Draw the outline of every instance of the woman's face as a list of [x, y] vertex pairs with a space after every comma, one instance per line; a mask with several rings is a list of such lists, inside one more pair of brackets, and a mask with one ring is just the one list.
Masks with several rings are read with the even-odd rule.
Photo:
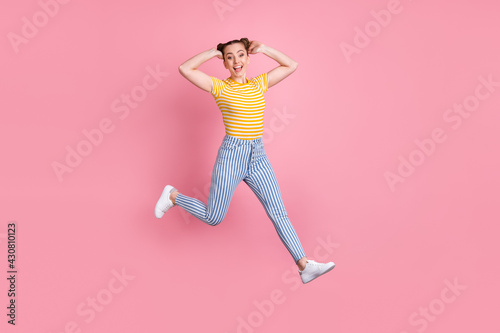
[[234, 43], [225, 47], [224, 52], [224, 66], [230, 71], [231, 75], [235, 77], [245, 77], [246, 70], [248, 65], [250, 61], [244, 46], [243, 43]]

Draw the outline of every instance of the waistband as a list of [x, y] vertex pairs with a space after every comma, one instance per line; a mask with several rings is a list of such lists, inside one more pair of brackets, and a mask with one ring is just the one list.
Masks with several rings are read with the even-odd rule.
[[250, 145], [259, 144], [263, 143], [262, 138], [263, 137], [256, 138], [258, 139], [249, 140], [245, 140], [226, 134], [225, 135], [223, 139], [223, 142], [234, 143], [240, 145]]

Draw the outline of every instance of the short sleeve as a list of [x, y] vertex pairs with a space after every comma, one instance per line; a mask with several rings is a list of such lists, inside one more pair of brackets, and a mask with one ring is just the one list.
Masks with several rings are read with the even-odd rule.
[[223, 82], [219, 79], [215, 77], [211, 76], [210, 77], [212, 80], [212, 89], [211, 93], [214, 97], [218, 97], [221, 95]]
[[265, 93], [268, 89], [268, 73], [266, 72], [256, 77], [258, 83], [261, 88], [262, 92]]

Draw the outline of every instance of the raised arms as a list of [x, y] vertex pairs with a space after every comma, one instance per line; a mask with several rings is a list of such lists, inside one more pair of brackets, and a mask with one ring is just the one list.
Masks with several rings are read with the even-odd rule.
[[252, 54], [258, 53], [262, 53], [278, 62], [281, 65], [277, 67], [268, 72], [268, 89], [281, 81], [294, 72], [298, 68], [298, 63], [293, 60], [281, 52], [269, 46], [263, 44], [257, 41], [252, 41], [249, 48], [249, 53]]
[[212, 81], [210, 76], [201, 71], [197, 69], [200, 65], [207, 61], [216, 56], [220, 59], [222, 59], [222, 53], [215, 48], [211, 48], [189, 59], [179, 66], [179, 73], [195, 85], [200, 88], [210, 93], [212, 89]]
[[[268, 89], [283, 80], [295, 71], [299, 64], [283, 53], [269, 46], [263, 44], [257, 41], [252, 41], [249, 47], [249, 54], [262, 53], [278, 62], [281, 65], [268, 72]], [[179, 66], [179, 73], [199, 88], [208, 92], [211, 92], [213, 88], [210, 76], [197, 69], [200, 65], [216, 56], [220, 59], [223, 59], [222, 53], [215, 48], [210, 49], [202, 52], [189, 59]]]

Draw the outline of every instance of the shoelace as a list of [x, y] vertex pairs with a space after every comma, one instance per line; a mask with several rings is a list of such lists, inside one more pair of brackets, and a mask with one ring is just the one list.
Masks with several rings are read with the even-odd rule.
[[311, 264], [310, 265], [315, 267], [318, 268], [325, 266], [325, 264], [316, 262], [312, 260], [308, 260], [307, 264]]
[[161, 208], [161, 209], [164, 213], [168, 210], [169, 206], [170, 206], [168, 202], [162, 207]]
[[174, 206], [174, 205], [171, 201], [169, 197], [171, 193], [170, 191], [168, 194], [167, 200], [165, 204], [165, 205], [160, 208], [163, 212], [166, 212], [167, 211], [169, 207]]
[[321, 264], [317, 262], [316, 262], [313, 260], [309, 259], [306, 264], [306, 268], [305, 266], [304, 270], [300, 271], [300, 270], [298, 271], [302, 272], [306, 269], [308, 265], [313, 266], [321, 266]]

